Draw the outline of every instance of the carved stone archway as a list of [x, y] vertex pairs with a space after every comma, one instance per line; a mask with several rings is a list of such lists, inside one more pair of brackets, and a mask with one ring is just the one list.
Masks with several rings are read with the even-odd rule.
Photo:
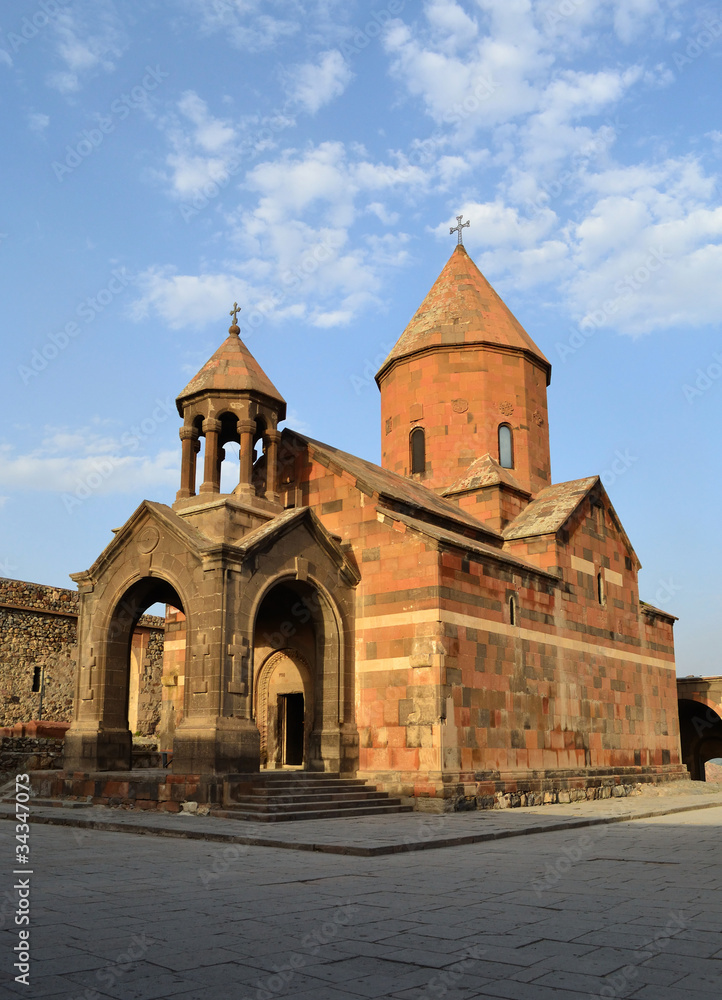
[[[269, 717], [273, 714], [269, 696], [274, 676], [285, 664], [291, 665], [297, 671], [304, 701], [304, 721], [303, 764], [307, 764], [308, 754], [308, 738], [313, 726], [313, 677], [311, 667], [301, 653], [290, 647], [273, 652], [263, 663], [257, 674], [254, 702], [254, 718], [260, 734], [260, 759], [261, 767], [281, 766], [284, 762], [280, 753], [281, 749], [276, 738], [274, 721]], [[292, 684], [294, 692], [298, 684]]]

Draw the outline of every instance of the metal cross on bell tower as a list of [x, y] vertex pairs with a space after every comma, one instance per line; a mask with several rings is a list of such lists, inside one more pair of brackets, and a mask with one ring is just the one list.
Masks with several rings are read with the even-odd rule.
[[462, 222], [463, 215], [461, 215], [456, 217], [458, 225], [455, 227], [450, 228], [450, 235], [457, 231], [457, 245], [463, 245], [462, 232], [463, 228], [470, 226], [470, 221]]

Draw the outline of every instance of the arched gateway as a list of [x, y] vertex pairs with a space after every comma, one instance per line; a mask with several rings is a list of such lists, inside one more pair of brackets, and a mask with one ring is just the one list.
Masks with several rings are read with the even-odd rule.
[[[185, 618], [185, 664], [182, 671], [164, 677], [164, 685], [179, 685], [175, 695], [180, 711], [173, 742], [173, 768], [176, 773], [209, 774], [256, 771], [263, 762], [288, 766], [349, 773], [358, 769], [358, 739], [354, 722], [353, 645], [353, 591], [360, 579], [353, 562], [309, 507], [281, 507], [278, 490], [277, 422], [285, 417], [285, 403], [243, 344], [234, 324], [226, 341], [177, 400], [184, 421], [181, 487], [173, 507], [144, 501], [88, 571], [74, 576], [80, 593], [79, 670], [74, 721], [66, 737], [65, 765], [68, 770], [126, 770], [130, 767], [132, 735], [128, 725], [129, 641], [142, 612], [158, 600], [178, 608]], [[220, 467], [225, 442], [240, 442], [238, 484], [230, 494], [220, 494]], [[268, 674], [267, 662], [281, 651], [298, 675], [283, 679], [281, 668]], [[195, 495], [196, 457], [205, 438], [204, 481]], [[266, 700], [261, 718], [258, 714], [259, 681]], [[260, 442], [263, 450], [254, 463], [254, 451]]]

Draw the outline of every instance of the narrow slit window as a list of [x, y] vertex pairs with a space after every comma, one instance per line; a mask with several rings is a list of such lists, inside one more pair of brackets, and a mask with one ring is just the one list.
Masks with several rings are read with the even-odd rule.
[[513, 626], [517, 624], [517, 615], [516, 598], [512, 595], [509, 599], [509, 620], [511, 625]]
[[411, 462], [411, 470], [412, 474], [421, 473], [425, 472], [425, 431], [421, 428], [417, 427], [412, 430], [410, 438]]
[[33, 671], [32, 692], [39, 692], [41, 685], [41, 667], [36, 666]]
[[500, 424], [498, 432], [499, 458], [499, 463], [501, 467], [510, 469], [514, 467], [513, 444], [512, 428], [507, 424]]
[[603, 575], [600, 571], [597, 575], [597, 595], [599, 604], [601, 605], [605, 604], [604, 583]]

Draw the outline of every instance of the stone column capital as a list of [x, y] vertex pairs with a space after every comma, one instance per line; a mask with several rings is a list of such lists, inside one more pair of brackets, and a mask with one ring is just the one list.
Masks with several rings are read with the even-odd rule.
[[179, 430], [179, 436], [182, 441], [187, 440], [196, 440], [199, 436], [199, 432], [196, 427], [182, 426]]
[[239, 434], [248, 433], [255, 433], [256, 427], [256, 421], [249, 419], [238, 419], [237, 426], [238, 432]]
[[202, 426], [202, 431], [206, 434], [210, 432], [220, 432], [222, 426], [221, 421], [215, 418], [209, 417], [204, 419]]

